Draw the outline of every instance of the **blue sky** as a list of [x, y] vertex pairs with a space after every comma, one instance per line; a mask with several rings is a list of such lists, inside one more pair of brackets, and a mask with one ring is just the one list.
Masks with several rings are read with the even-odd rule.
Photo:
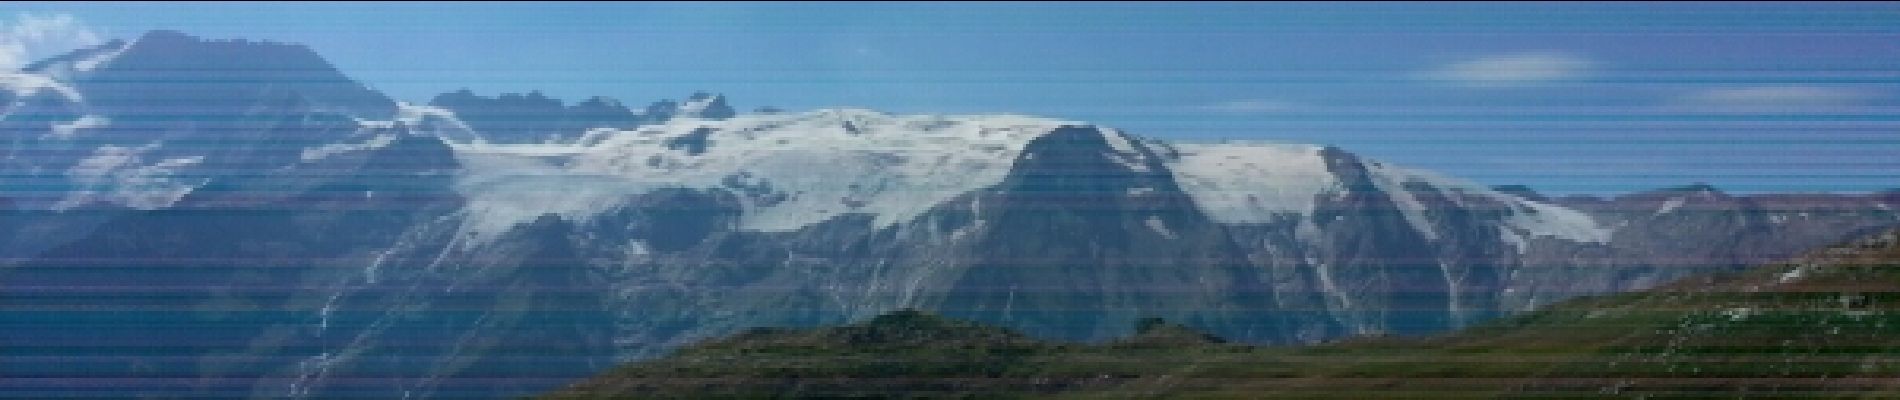
[[487, 94], [536, 90], [571, 100], [602, 94], [637, 104], [703, 90], [726, 93], [743, 109], [769, 105], [790, 109], [848, 106], [910, 113], [1024, 113], [1087, 120], [1161, 138], [1262, 140], [1331, 144], [1383, 160], [1493, 184], [1523, 183], [1551, 193], [1614, 193], [1702, 181], [1735, 191], [1861, 191], [1900, 186], [1900, 3], [1520, 3], [1516, 4], [1118, 3], [1107, 4], [895, 3], [458, 3], [444, 4], [83, 2], [0, 4], [0, 64], [15, 63], [85, 41], [134, 37], [148, 29], [177, 29], [205, 37], [262, 39], [309, 44], [347, 73], [399, 99], [416, 102], [463, 87]]

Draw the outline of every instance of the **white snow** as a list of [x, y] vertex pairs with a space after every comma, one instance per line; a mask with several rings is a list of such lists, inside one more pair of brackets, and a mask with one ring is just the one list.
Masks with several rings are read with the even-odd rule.
[[708, 95], [698, 98], [691, 98], [684, 101], [678, 106], [677, 115], [683, 117], [690, 117], [694, 118], [701, 117], [705, 110], [710, 107], [713, 103], [722, 99], [722, 96], [712, 95]]
[[412, 134], [435, 136], [450, 144], [482, 144], [487, 142], [479, 134], [456, 116], [452, 111], [436, 107], [416, 105], [399, 101], [397, 115], [391, 120], [368, 120], [358, 119], [357, 123], [365, 129], [392, 129], [400, 127], [410, 128]]
[[[1341, 289], [1333, 277], [1330, 264], [1321, 262], [1309, 256], [1305, 258], [1306, 264], [1315, 266], [1315, 270], [1322, 293], [1326, 295], [1328, 311], [1339, 312], [1352, 310], [1356, 309], [1353, 296]], [[1367, 324], [1352, 324], [1363, 328]]]
[[107, 145], [96, 148], [93, 154], [77, 163], [66, 172], [79, 189], [69, 193], [52, 207], [56, 209], [66, 209], [94, 202], [116, 203], [143, 210], [157, 209], [166, 207], [205, 182], [205, 178], [179, 177], [181, 172], [202, 162], [203, 156], [177, 157], [167, 158], [148, 163], [144, 154], [158, 148], [160, 144], [156, 142], [141, 147], [126, 147]]
[[[1580, 211], [1552, 204], [1528, 200], [1523, 198], [1498, 192], [1486, 186], [1425, 171], [1386, 166], [1378, 166], [1375, 173], [1398, 182], [1422, 182], [1456, 199], [1462, 196], [1477, 196], [1508, 205], [1512, 211], [1503, 227], [1521, 235], [1505, 235], [1506, 241], [1512, 243], [1521, 252], [1530, 238], [1547, 237], [1575, 242], [1608, 243], [1613, 230], [1603, 226], [1590, 216]], [[1401, 208], [1410, 208], [1401, 200]], [[1405, 192], [1404, 197], [1411, 198], [1410, 194]]]
[[1681, 197], [1675, 197], [1677, 198], [1672, 198], [1665, 202], [1655, 213], [1655, 215], [1662, 215], [1673, 211], [1685, 204], [1686, 199]]
[[[1057, 127], [1083, 123], [1014, 115], [964, 116], [894, 115], [859, 109], [834, 109], [792, 114], [746, 114], [722, 121], [682, 118], [629, 130], [593, 129], [572, 143], [493, 144], [477, 141], [451, 142], [465, 168], [455, 188], [468, 199], [462, 236], [478, 244], [514, 226], [551, 213], [579, 222], [610, 210], [637, 195], [664, 188], [725, 189], [740, 195], [743, 212], [737, 229], [752, 231], [790, 231], [848, 213], [872, 215], [877, 229], [908, 220], [956, 196], [1000, 183], [1029, 141]], [[1293, 216], [1308, 232], [1319, 195], [1343, 192], [1340, 183], [1327, 169], [1318, 146], [1248, 142], [1170, 145], [1174, 157], [1164, 160], [1183, 190], [1217, 223], [1266, 223]], [[1500, 193], [1476, 184], [1377, 163], [1368, 163], [1376, 184], [1393, 197], [1408, 224], [1429, 238], [1438, 237], [1422, 203], [1402, 186], [1413, 181], [1432, 186], [1459, 204], [1481, 196], [1514, 211], [1505, 223], [1506, 239], [1522, 250], [1531, 238], [1548, 237], [1581, 242], [1607, 242], [1610, 232], [1582, 212]], [[1114, 153], [1138, 158], [1137, 143], [1112, 129], [1102, 129]], [[704, 153], [693, 154], [680, 141], [703, 135]]]
[[5, 89], [13, 92], [16, 96], [23, 97], [34, 95], [44, 90], [51, 90], [57, 93], [69, 101], [76, 102], [82, 102], [83, 98], [77, 90], [51, 77], [37, 74], [19, 73], [0, 73], [0, 89]]
[[1144, 220], [1144, 224], [1149, 228], [1158, 234], [1170, 239], [1174, 239], [1178, 238], [1176, 234], [1166, 226], [1164, 221], [1157, 216], [1149, 216]]
[[1790, 270], [1779, 275], [1777, 281], [1784, 284], [1797, 281], [1805, 277], [1809, 271], [1811, 267], [1804, 264]]
[[1607, 243], [1610, 239], [1612, 230], [1602, 226], [1590, 216], [1576, 210], [1545, 203], [1529, 201], [1523, 201], [1519, 205], [1536, 212], [1527, 213], [1520, 209], [1512, 215], [1509, 223], [1511, 227], [1523, 230], [1534, 236], [1552, 237], [1576, 242]]
[[111, 51], [95, 55], [91, 57], [73, 62], [72, 67], [75, 71], [82, 72], [89, 72], [116, 58], [126, 50], [132, 47], [132, 44], [127, 44]]
[[75, 74], [89, 72], [101, 67], [115, 59], [128, 49], [134, 46], [136, 41], [110, 50], [90, 55], [84, 58], [61, 63], [55, 63], [38, 72], [59, 80], [70, 81]]
[[1126, 134], [1114, 129], [1101, 129], [1105, 140], [1115, 152], [1122, 154], [1138, 154], [1134, 146], [1129, 139], [1125, 136]]
[[[726, 188], [740, 194], [749, 191], [729, 185], [737, 183], [759, 193], [740, 198], [745, 210], [738, 229], [757, 231], [790, 231], [847, 213], [871, 214], [878, 228], [908, 220], [955, 196], [1000, 183], [1026, 143], [1052, 129], [1077, 122], [1009, 115], [977, 116], [902, 116], [857, 109], [833, 109], [794, 114], [750, 114], [720, 121], [685, 118], [626, 131], [596, 130], [572, 144], [494, 145], [475, 143], [453, 145], [467, 171], [455, 186], [469, 201], [463, 235], [477, 242], [549, 212], [578, 221], [606, 211], [634, 195], [668, 187], [704, 189]], [[709, 129], [703, 154], [690, 154], [682, 147], [668, 144], [702, 128]]]
[[1405, 184], [1414, 181], [1414, 176], [1407, 175], [1402, 171], [1398, 171], [1381, 163], [1368, 163], [1367, 168], [1372, 174], [1372, 181], [1378, 190], [1386, 194], [1396, 203], [1404, 220], [1428, 240], [1437, 241], [1439, 237], [1430, 220], [1425, 214], [1428, 208], [1418, 201], [1410, 190], [1406, 189]]
[[1527, 250], [1528, 243], [1523, 235], [1507, 226], [1498, 226], [1500, 238], [1517, 250], [1521, 254]]
[[1111, 153], [1105, 155], [1110, 159], [1116, 162], [1131, 171], [1138, 172], [1150, 172], [1141, 153], [1137, 151], [1133, 142], [1126, 133], [1110, 128], [1100, 129], [1103, 139], [1110, 145]]
[[357, 143], [333, 143], [304, 149], [300, 155], [300, 160], [307, 162], [319, 160], [341, 153], [347, 153], [382, 148], [394, 142], [397, 136], [389, 134], [381, 134], [373, 137], [363, 142]]
[[1179, 154], [1168, 166], [1180, 186], [1210, 218], [1218, 222], [1232, 224], [1269, 222], [1281, 215], [1311, 215], [1316, 207], [1315, 194], [1339, 191], [1339, 184], [1325, 166], [1318, 146], [1268, 143], [1228, 142], [1215, 144], [1177, 144], [1173, 146]]
[[72, 138], [80, 129], [89, 129], [103, 127], [110, 123], [109, 119], [105, 117], [97, 115], [86, 115], [75, 120], [66, 122], [53, 124], [51, 127], [51, 135], [58, 138]]
[[[1327, 169], [1319, 146], [1249, 142], [1225, 142], [1221, 143], [1186, 143], [1173, 145], [1179, 156], [1168, 165], [1182, 189], [1215, 221], [1228, 224], [1265, 223], [1286, 216], [1299, 217], [1301, 237], [1313, 236], [1310, 217], [1315, 211], [1318, 195], [1344, 193], [1341, 184]], [[1501, 193], [1484, 186], [1431, 173], [1367, 161], [1375, 185], [1394, 199], [1407, 223], [1427, 238], [1436, 239], [1438, 234], [1425, 212], [1428, 208], [1403, 186], [1410, 182], [1423, 183], [1445, 193], [1451, 201], [1464, 204], [1473, 196], [1508, 205], [1514, 211], [1502, 228], [1504, 239], [1522, 251], [1532, 237], [1548, 237], [1579, 242], [1605, 243], [1612, 232], [1582, 212], [1551, 204], [1532, 201]]]
[[319, 335], [327, 330], [328, 322], [331, 315], [334, 310], [335, 303], [345, 292], [338, 291], [330, 296], [319, 312]]

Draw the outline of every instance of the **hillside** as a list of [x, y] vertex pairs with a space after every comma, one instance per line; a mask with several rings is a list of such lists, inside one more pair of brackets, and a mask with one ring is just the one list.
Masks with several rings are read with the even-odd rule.
[[1013, 332], [911, 312], [885, 315], [857, 325], [809, 330], [760, 329], [687, 348], [667, 358], [627, 365], [548, 396], [552, 398], [641, 397], [996, 397], [1553, 398], [1645, 397], [1890, 398], [1900, 394], [1900, 319], [1895, 319], [1895, 289], [1900, 287], [1900, 233], [1890, 233], [1820, 250], [1787, 262], [1728, 274], [1699, 276], [1644, 292], [1576, 299], [1536, 312], [1437, 337], [1422, 339], [1357, 338], [1311, 347], [1259, 347], [1229, 344], [1175, 325], [1145, 320], [1134, 337], [1106, 343], [1074, 344], [1030, 340]]

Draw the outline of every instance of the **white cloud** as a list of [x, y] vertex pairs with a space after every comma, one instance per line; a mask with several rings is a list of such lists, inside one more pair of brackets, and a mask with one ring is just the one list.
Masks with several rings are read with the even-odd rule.
[[1525, 86], [1539, 83], [1573, 79], [1587, 75], [1596, 64], [1583, 57], [1571, 54], [1555, 52], [1533, 52], [1497, 55], [1444, 65], [1420, 74], [1423, 79], [1480, 87], [1498, 87]]
[[1683, 95], [1670, 103], [1671, 108], [1696, 111], [1723, 112], [1771, 112], [1833, 110], [1864, 105], [1875, 97], [1873, 93], [1863, 90], [1849, 88], [1793, 85], [1779, 86], [1764, 86], [1708, 89]]
[[1240, 114], [1273, 113], [1292, 111], [1300, 109], [1301, 105], [1293, 102], [1278, 100], [1247, 99], [1223, 102], [1196, 107], [1201, 110], [1214, 112]]
[[102, 35], [68, 14], [45, 15], [20, 12], [12, 21], [0, 21], [0, 71], [18, 69], [31, 62], [80, 48], [98, 45], [103, 42]]

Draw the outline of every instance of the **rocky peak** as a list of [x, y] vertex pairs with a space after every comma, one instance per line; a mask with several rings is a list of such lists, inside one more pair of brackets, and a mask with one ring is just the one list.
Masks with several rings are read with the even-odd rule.
[[735, 111], [727, 102], [725, 96], [706, 92], [696, 92], [679, 106], [677, 116], [681, 116], [715, 120], [727, 119], [736, 115]]
[[642, 113], [642, 117], [647, 120], [654, 121], [662, 121], [669, 120], [676, 115], [679, 110], [679, 103], [671, 100], [660, 100], [652, 103], [647, 106]]
[[1015, 169], [1023, 185], [1032, 186], [1034, 191], [1068, 195], [1125, 191], [1135, 184], [1128, 172], [1148, 172], [1138, 164], [1149, 160], [1126, 163], [1125, 158], [1109, 142], [1107, 135], [1114, 135], [1092, 126], [1070, 125], [1056, 128], [1029, 143], [1017, 160]]
[[1525, 185], [1501, 185], [1492, 187], [1493, 190], [1518, 197], [1527, 200], [1543, 202], [1550, 202], [1551, 199]]
[[[345, 76], [312, 50], [302, 45], [248, 40], [206, 40], [174, 31], [150, 31], [121, 49], [112, 50], [116, 55], [71, 78], [90, 103], [108, 114], [165, 115], [189, 112], [193, 115], [222, 114], [240, 110], [273, 93], [292, 92], [300, 94], [322, 108], [366, 119], [386, 120], [395, 114], [395, 101]], [[108, 47], [83, 50], [56, 59], [79, 59], [86, 53], [95, 55], [112, 49]], [[191, 110], [178, 110], [180, 104], [191, 104]]]
[[1712, 185], [1704, 183], [1696, 183], [1694, 184], [1663, 188], [1626, 195], [1620, 197], [1631, 198], [1663, 199], [1674, 198], [1690, 198], [1713, 199], [1731, 197], [1726, 193]]
[[89, 70], [101, 62], [106, 61], [109, 56], [123, 50], [128, 43], [119, 39], [114, 39], [95, 46], [75, 50], [65, 54], [32, 63], [22, 68], [23, 72], [60, 77], [67, 77], [74, 73]]
[[1639, 213], [1646, 212], [1659, 215], [1673, 213], [1678, 211], [1701, 210], [1724, 212], [1755, 209], [1749, 198], [1732, 196], [1711, 185], [1703, 183], [1695, 184], [1665, 188], [1622, 196], [1615, 200], [1622, 205], [1618, 211]]
[[608, 97], [594, 96], [570, 106], [561, 99], [550, 97], [537, 90], [526, 93], [503, 93], [494, 97], [479, 96], [466, 88], [439, 95], [430, 101], [431, 106], [447, 109], [489, 141], [496, 143], [536, 143], [572, 140], [591, 128], [630, 128], [646, 121], [625, 107], [617, 100]]
[[700, 91], [690, 95], [683, 101], [675, 101], [670, 99], [660, 100], [649, 104], [641, 115], [642, 119], [647, 123], [658, 123], [667, 121], [677, 117], [697, 118], [711, 120], [721, 120], [730, 118], [737, 115], [736, 110], [729, 105], [725, 96], [708, 92]]

